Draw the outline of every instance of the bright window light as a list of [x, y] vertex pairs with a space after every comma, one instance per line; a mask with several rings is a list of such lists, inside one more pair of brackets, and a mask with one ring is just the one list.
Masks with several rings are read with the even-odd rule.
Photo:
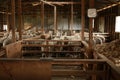
[[120, 16], [118, 16], [116, 17], [115, 28], [115, 32], [120, 32]]
[[7, 31], [8, 27], [7, 25], [3, 25], [3, 30]]

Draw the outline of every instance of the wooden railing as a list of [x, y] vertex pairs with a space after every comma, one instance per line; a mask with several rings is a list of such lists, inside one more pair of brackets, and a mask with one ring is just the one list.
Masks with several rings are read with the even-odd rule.
[[107, 80], [107, 75], [108, 77], [106, 62], [104, 60], [100, 59], [73, 59], [75, 60], [70, 59], [72, 60], [64, 59], [57, 60], [59, 59], [55, 60], [52, 62], [53, 67], [54, 67], [52, 72], [52, 76], [55, 77], [69, 77], [74, 76], [74, 78], [79, 77], [84, 77], [85, 79], [86, 80], [86, 79], [93, 80], [99, 80], [99, 79], [103, 80]]
[[119, 79], [120, 75], [120, 67], [116, 66], [114, 62], [113, 62], [108, 58], [101, 54], [98, 54], [98, 56], [104, 60], [105, 60], [108, 65], [109, 67], [110, 65], [109, 72], [109, 76], [110, 74], [109, 80], [119, 80], [120, 78]]
[[[77, 48], [81, 47], [81, 41], [79, 40], [75, 41], [63, 40], [37, 40], [39, 39], [35, 40], [36, 39], [32, 40], [24, 40], [9, 44], [10, 45], [5, 46], [6, 52], [7, 59], [8, 58], [16, 58], [24, 56], [24, 54], [35, 54], [37, 53], [41, 55], [43, 53], [45, 53], [47, 57], [48, 57], [50, 53], [58, 53], [56, 54], [62, 53], [66, 53], [64, 54], [68, 53], [72, 54], [79, 53], [77, 54], [81, 53], [80, 50], [74, 50]], [[84, 50], [86, 47], [87, 46], [84, 46]], [[65, 48], [64, 50], [62, 49]]]
[[[22, 53], [23, 49], [22, 49], [23, 47], [42, 47], [45, 48], [42, 52], [41, 49], [37, 51], [40, 52], [41, 55], [41, 52], [43, 53], [47, 53], [47, 54], [51, 52], [52, 53], [61, 53], [62, 51], [59, 51], [57, 52], [57, 51], [49, 51], [50, 50], [49, 47], [64, 47], [64, 46], [69, 46], [69, 45], [63, 45], [63, 44], [59, 44], [59, 45], [51, 45], [51, 44], [49, 44], [50, 41], [49, 40], [44, 41], [42, 40], [43, 42], [45, 42], [45, 45], [41, 44], [40, 40], [25, 40], [25, 42], [24, 41], [19, 41], [20, 42], [13, 43], [7, 46], [6, 46], [6, 56], [8, 57], [4, 59], [0, 59], [0, 68], [1, 70], [0, 70], [0, 79], [2, 79], [2, 80], [8, 80], [8, 79], [6, 79], [6, 78], [10, 78], [11, 77], [11, 72], [12, 72], [12, 75], [16, 75], [16, 76], [14, 76], [16, 79], [13, 79], [13, 80], [24, 80], [20, 78], [20, 79], [17, 78], [16, 76], [20, 77], [23, 76], [23, 78], [29, 79], [26, 76], [30, 74], [30, 75], [34, 75], [32, 77], [34, 76], [38, 78], [34, 78], [34, 79], [39, 80], [41, 79], [43, 80], [51, 80], [51, 77], [71, 77], [72, 76], [73, 77], [74, 76], [74, 79], [75, 77], [83, 77], [83, 76], [86, 76], [86, 79], [89, 79], [89, 80], [119, 80], [119, 76], [120, 76], [120, 69], [117, 67], [106, 58], [105, 57], [98, 54], [99, 59], [81, 59], [79, 58], [79, 59], [50, 59], [50, 60], [47, 59], [47, 60], [45, 60], [46, 62], [44, 63], [45, 65], [41, 66], [43, 63], [41, 63], [43, 60], [40, 59], [32, 59], [30, 58], [30, 60], [29, 59], [25, 59], [24, 57], [20, 57], [23, 56], [23, 54], [24, 52]], [[41, 77], [44, 77], [43, 75], [41, 77], [39, 77], [39, 74], [43, 73], [41, 71], [38, 71], [38, 72], [34, 72], [34, 69], [37, 71], [37, 70], [40, 70], [43, 69], [45, 73], [44, 73], [45, 77], [47, 77], [47, 71], [46, 70], [50, 71], [50, 72], [48, 72], [49, 74], [48, 74], [50, 79], [42, 78]], [[67, 51], [65, 52], [63, 51], [66, 54], [66, 53], [72, 53], [72, 54], [75, 53], [75, 52], [72, 51]], [[66, 41], [63, 41], [61, 40], [62, 43], [65, 43], [65, 42], [70, 42], [66, 40]], [[57, 42], [57, 41], [60, 42], [60, 41], [57, 40], [53, 40], [53, 42]], [[75, 44], [75, 45], [70, 45], [70, 46], [78, 46], [78, 44]], [[26, 69], [26, 74], [24, 74], [24, 76], [22, 75]], [[44, 68], [45, 66], [49, 66], [50, 68], [47, 67], [47, 68]], [[79, 42], [79, 41], [71, 41], [71, 42]], [[35, 73], [35, 75], [31, 73]], [[79, 51], [77, 52], [76, 53], [79, 53]], [[5, 78], [6, 75], [8, 76]], [[47, 65], [45, 64], [48, 63]], [[33, 50], [33, 52], [35, 51]], [[46, 58], [48, 58], [47, 56]], [[41, 66], [41, 68], [39, 68]], [[19, 69], [21, 69], [20, 71]], [[72, 70], [71, 70], [72, 67]]]
[[[84, 77], [85, 79], [85, 80], [89, 79], [90, 80], [110, 80], [106, 78], [109, 76], [108, 69], [108, 68], [105, 61], [101, 59], [69, 59], [0, 59], [0, 79], [5, 80], [26, 80], [30, 79], [39, 80], [51, 80], [55, 77], [57, 77], [59, 80], [59, 77], [70, 78], [72, 76], [74, 76], [74, 78], [79, 77]], [[86, 69], [85, 67], [86, 64]]]
[[87, 45], [83, 45], [83, 43], [79, 40], [74, 41], [66, 40], [40, 40], [36, 39], [38, 40], [23, 40], [21, 46], [22, 44], [22, 50], [21, 50], [23, 55], [26, 54], [37, 54], [35, 53], [40, 54], [45, 53], [48, 58], [49, 54], [53, 54], [52, 53], [54, 54], [58, 54], [62, 53], [67, 54], [68, 53], [73, 54], [78, 53], [78, 54], [82, 52], [79, 50], [75, 50], [78, 48], [82, 49], [81, 48], [81, 46], [83, 46], [85, 50], [86, 46]]

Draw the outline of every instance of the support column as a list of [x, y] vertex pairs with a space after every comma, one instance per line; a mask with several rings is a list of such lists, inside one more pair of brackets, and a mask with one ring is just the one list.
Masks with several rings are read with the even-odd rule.
[[11, 17], [11, 22], [12, 34], [12, 42], [15, 42], [16, 41], [15, 36], [15, 0], [11, 0], [11, 12], [12, 14], [11, 15], [12, 19]]
[[71, 21], [70, 30], [72, 34], [73, 26], [73, 4], [71, 4], [71, 18], [70, 23]]
[[[93, 47], [92, 43], [93, 45], [93, 24], [92, 26], [93, 22], [93, 18], [89, 18], [89, 48], [92, 49]], [[94, 8], [94, 0], [89, 0], [89, 8]]]
[[19, 23], [18, 21], [19, 25], [18, 29], [19, 31], [19, 40], [22, 40], [22, 9], [21, 4], [21, 0], [18, 0], [18, 19]]
[[45, 3], [41, 2], [41, 26], [42, 34], [44, 31], [44, 4]]
[[85, 0], [81, 0], [81, 22], [82, 26], [81, 33], [82, 40], [84, 40], [84, 33], [85, 21]]
[[[38, 32], [38, 26], [36, 26], [36, 32]], [[38, 18], [37, 16], [37, 22], [39, 20], [39, 16], [37, 14]]]
[[[93, 58], [93, 50], [94, 52], [93, 47], [93, 25], [94, 27], [93, 22], [94, 18], [89, 18], [89, 53], [88, 58]], [[94, 0], [89, 0], [89, 8], [94, 8]], [[96, 80], [97, 78], [95, 74], [93, 76], [92, 74], [92, 79], [90, 80]], [[92, 64], [93, 70], [96, 70], [97, 65], [95, 63], [93, 66]], [[90, 67], [90, 66], [89, 65], [89, 67]]]
[[70, 19], [71, 21], [70, 15], [69, 13], [68, 16], [68, 31], [70, 31], [70, 25], [71, 27]]
[[7, 10], [6, 19], [7, 29], [8, 33], [10, 28], [9, 23], [9, 15]]
[[54, 34], [58, 33], [57, 32], [57, 10], [55, 5], [54, 7]]

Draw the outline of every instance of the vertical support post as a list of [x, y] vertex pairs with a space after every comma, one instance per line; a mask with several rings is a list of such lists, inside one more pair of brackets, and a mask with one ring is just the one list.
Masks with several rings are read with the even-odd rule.
[[71, 18], [70, 23], [71, 21], [70, 30], [72, 34], [73, 26], [73, 4], [71, 4]]
[[81, 0], [81, 20], [82, 26], [82, 30], [81, 35], [83, 41], [84, 39], [84, 33], [85, 21], [85, 0]]
[[44, 2], [41, 2], [41, 28], [43, 34], [44, 31]]
[[[92, 26], [93, 22], [93, 18], [90, 18], [89, 21], [89, 48], [92, 49], [94, 47], [92, 46], [93, 40], [93, 24]], [[89, 6], [90, 8], [94, 8], [94, 0], [89, 0]]]
[[11, 14], [12, 18], [11, 24], [12, 32], [12, 42], [15, 42], [16, 41], [15, 36], [15, 0], [11, 0], [11, 8], [12, 16]]
[[[36, 32], [38, 32], [38, 26], [36, 26]], [[40, 17], [37, 17], [37, 21], [39, 18]]]
[[8, 33], [10, 28], [8, 27], [10, 27], [9, 24], [9, 16], [8, 11], [7, 9], [6, 19], [7, 23], [6, 21], [7, 27], [7, 29]]
[[[93, 39], [93, 22], [94, 18], [90, 18], [89, 21], [89, 51], [90, 49], [89, 56], [87, 57], [92, 58], [91, 56], [93, 56], [93, 50], [92, 52], [93, 46], [92, 47]], [[94, 8], [94, 0], [89, 0], [89, 6], [90, 8]], [[92, 76], [92, 80], [96, 80], [96, 74], [95, 74], [93, 75]], [[93, 70], [95, 70], [95, 69], [97, 65], [98, 64], [94, 65], [93, 66]]]
[[56, 33], [58, 30], [58, 19], [57, 15], [58, 17], [57, 8], [55, 5], [56, 9], [56, 31], [57, 29]]
[[89, 48], [92, 49], [93, 47], [92, 43], [93, 45], [93, 32], [92, 23], [93, 19], [89, 19]]
[[68, 31], [70, 31], [70, 24], [71, 26], [70, 21], [70, 14], [68, 14]]
[[[97, 69], [97, 64], [93, 64], [93, 71], [96, 71]], [[95, 74], [93, 75], [92, 76], [92, 80], [96, 80], [96, 74]]]
[[57, 32], [57, 10], [55, 5], [54, 7], [54, 34], [58, 33]]
[[117, 38], [115, 38], [115, 26], [114, 28], [115, 21], [115, 17], [117, 16], [113, 16], [113, 17], [112, 21], [113, 19], [112, 27], [112, 31], [113, 35], [112, 33], [114, 41], [115, 39], [119, 39], [119, 32]]
[[[4, 28], [5, 20], [5, 14], [2, 14], [2, 21], [3, 19], [2, 24], [2, 29], [4, 32]], [[4, 7], [3, 9], [5, 9]]]
[[22, 14], [22, 24], [21, 22], [22, 26], [22, 30], [24, 30], [24, 14]]
[[22, 9], [21, 4], [21, 0], [18, 0], [18, 12], [19, 10], [18, 15], [19, 19], [18, 17], [19, 25], [18, 29], [19, 31], [19, 40], [22, 40]]

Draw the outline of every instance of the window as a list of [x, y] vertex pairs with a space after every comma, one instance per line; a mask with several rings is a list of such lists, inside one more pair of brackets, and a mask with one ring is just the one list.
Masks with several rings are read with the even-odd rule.
[[7, 25], [3, 25], [3, 30], [7, 31], [8, 27]]
[[118, 16], [116, 17], [115, 28], [115, 32], [120, 32], [120, 16]]

